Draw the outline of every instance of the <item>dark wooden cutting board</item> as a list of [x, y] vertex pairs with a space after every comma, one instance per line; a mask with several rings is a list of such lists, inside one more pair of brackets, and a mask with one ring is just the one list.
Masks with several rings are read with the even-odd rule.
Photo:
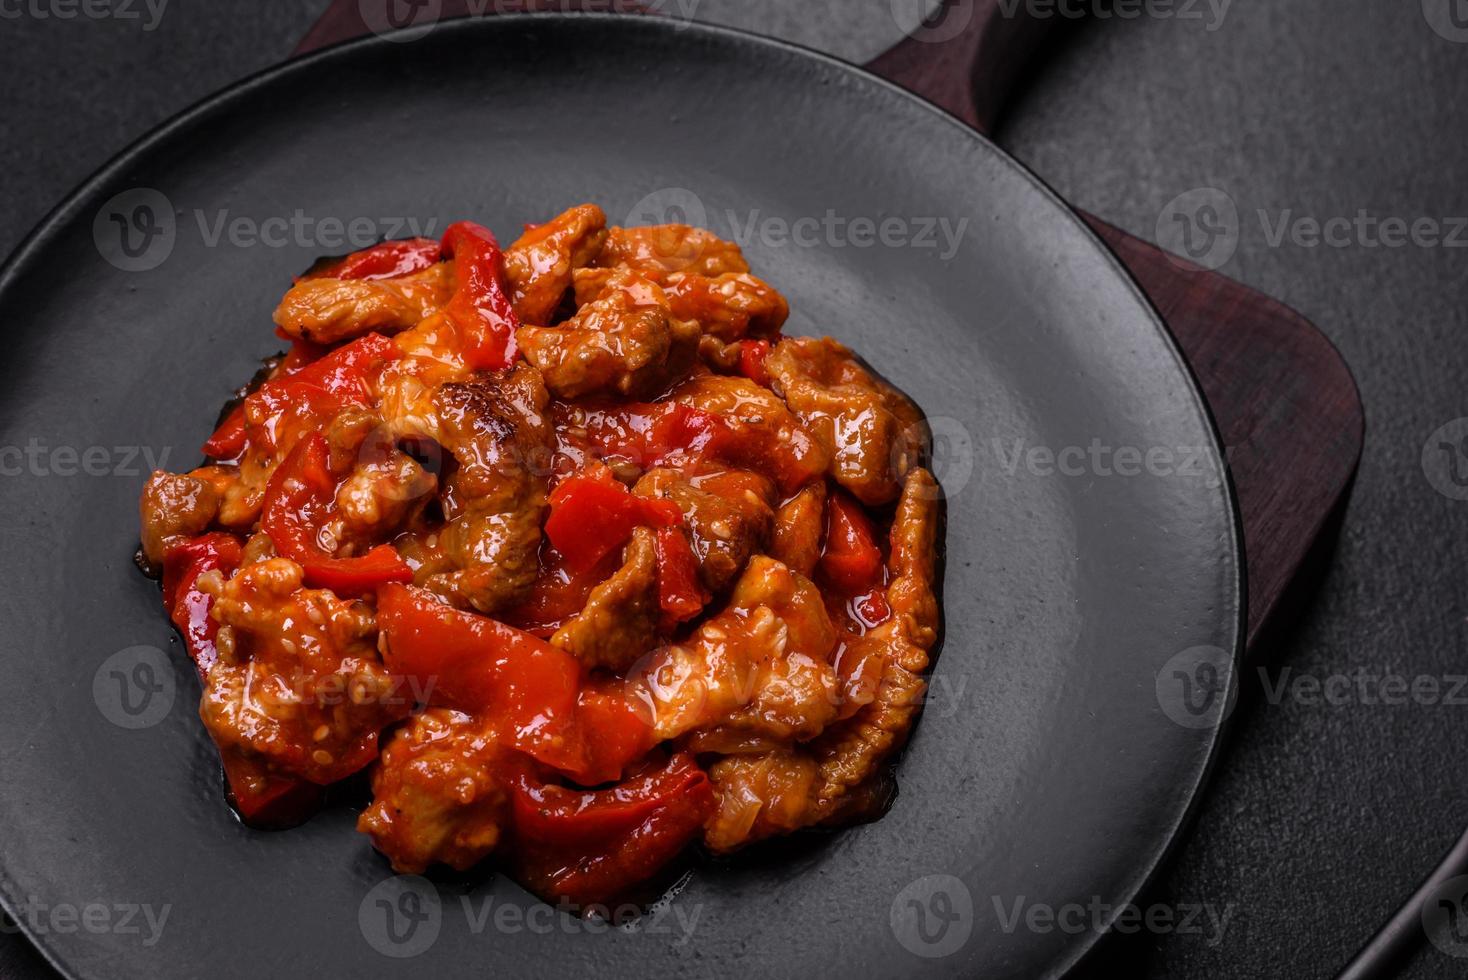
[[[1360, 457], [1365, 421], [1355, 381], [1338, 352], [1319, 330], [1298, 313], [1252, 289], [1164, 251], [1085, 212], [1081, 214], [1124, 263], [1171, 330], [1201, 386], [1222, 436], [1244, 524], [1251, 648], [1348, 489]], [[914, 35], [868, 64], [868, 69], [937, 104], [985, 133], [991, 130], [1020, 70], [1062, 18], [1030, 16], [1030, 5], [1009, 0], [945, 0], [939, 13]], [[335, 0], [295, 49], [298, 55], [402, 22], [406, 26], [457, 16], [541, 10], [636, 13], [634, 0]]]

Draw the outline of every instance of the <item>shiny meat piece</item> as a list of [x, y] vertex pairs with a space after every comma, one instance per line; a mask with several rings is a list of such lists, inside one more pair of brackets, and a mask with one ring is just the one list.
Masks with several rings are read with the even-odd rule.
[[827, 488], [825, 482], [811, 484], [777, 509], [769, 554], [800, 574], [811, 577], [820, 556], [825, 526], [825, 507]]
[[[939, 497], [937, 484], [925, 470], [917, 469], [908, 476], [894, 522], [889, 570], [892, 579], [887, 594], [893, 617], [855, 641], [871, 659], [877, 679], [856, 695], [863, 702], [851, 717], [833, 723], [810, 742], [731, 755], [711, 766], [710, 774], [720, 795], [720, 808], [705, 828], [705, 843], [716, 853], [727, 853], [758, 840], [808, 826], [866, 817], [879, 810], [891, 793], [881, 767], [904, 743], [921, 705], [926, 686], [921, 674], [928, 668], [928, 654], [938, 635], [938, 608], [934, 588]], [[854, 695], [849, 689], [836, 695], [836, 704], [845, 706]], [[842, 658], [852, 654], [849, 637]]]
[[366, 445], [356, 466], [337, 491], [336, 503], [341, 529], [338, 540], [356, 545], [361, 549], [388, 540], [406, 523], [410, 516], [424, 505], [437, 488], [437, 479], [414, 459], [389, 442], [377, 438]]
[[879, 766], [903, 744], [921, 707], [926, 685], [921, 675], [929, 668], [929, 654], [938, 636], [939, 612], [935, 588], [936, 544], [940, 493], [936, 482], [926, 470], [916, 468], [907, 477], [891, 531], [890, 582], [886, 595], [893, 616], [854, 642], [866, 648], [851, 652], [858, 656], [874, 655], [880, 658], [879, 681], [866, 691], [848, 692], [848, 698], [869, 699], [853, 716], [828, 730], [811, 747], [820, 769], [814, 803], [820, 819], [835, 815], [842, 797], [877, 774]]
[[289, 290], [275, 311], [274, 323], [290, 336], [319, 344], [332, 344], [373, 332], [392, 333], [413, 327], [447, 303], [452, 293], [452, 276], [448, 264], [439, 263], [421, 272], [399, 278], [374, 280], [309, 279], [298, 283]]
[[599, 298], [581, 307], [574, 317], [559, 327], [524, 326], [516, 335], [525, 357], [543, 373], [547, 385], [558, 398], [573, 399], [599, 394], [646, 398], [660, 393], [688, 373], [695, 363], [700, 333], [696, 323], [669, 316], [667, 296], [655, 283], [635, 273], [619, 272], [613, 276]]
[[550, 399], [537, 371], [523, 364], [503, 379], [442, 385], [433, 396], [439, 440], [457, 465], [445, 483], [441, 503], [447, 523], [436, 532], [416, 533], [401, 543], [405, 558], [416, 564], [415, 581], [458, 606], [490, 614], [525, 599], [538, 573], [538, 553], [546, 507], [546, 480], [554, 434], [546, 413]]
[[773, 528], [772, 490], [767, 479], [746, 471], [717, 472], [691, 478], [675, 470], [661, 468], [648, 471], [634, 487], [634, 493], [641, 496], [670, 500], [682, 511], [695, 555], [699, 561], [701, 582], [712, 592], [720, 592], [741, 573], [750, 557], [764, 547]]
[[140, 499], [141, 539], [144, 556], [152, 567], [161, 568], [165, 548], [169, 538], [196, 535], [206, 530], [219, 511], [220, 496], [212, 482], [189, 475], [172, 474], [160, 470], [153, 473], [146, 483]]
[[221, 656], [208, 675], [200, 710], [202, 720], [221, 750], [264, 760], [272, 769], [325, 785], [359, 771], [376, 756], [378, 732], [410, 714], [414, 700], [387, 671], [376, 654], [374, 617], [364, 604], [345, 602], [329, 591], [302, 588], [302, 568], [290, 560], [273, 558], [245, 566], [226, 582], [218, 572], [200, 577], [198, 586], [215, 597], [211, 614], [221, 625], [216, 642]]
[[[788, 318], [789, 306], [784, 297], [770, 285], [746, 272], [729, 272], [714, 277], [691, 272], [665, 272], [656, 268], [637, 268], [637, 272], [662, 286], [666, 293], [668, 307], [674, 317], [697, 322], [706, 336], [732, 343], [747, 336], [763, 337], [776, 335]], [[574, 278], [575, 299], [578, 307], [594, 301], [605, 291], [616, 270], [604, 268], [577, 269]]]
[[657, 642], [660, 611], [654, 534], [646, 528], [637, 528], [626, 548], [622, 566], [616, 573], [593, 589], [583, 610], [554, 634], [551, 643], [575, 656], [590, 667], [603, 667], [619, 673], [624, 672], [640, 657], [654, 648]]
[[808, 754], [793, 749], [780, 749], [756, 755], [731, 755], [716, 762], [708, 769], [719, 798], [718, 810], [705, 826], [704, 843], [714, 854], [728, 853], [752, 842], [795, 831], [809, 825], [811, 817], [810, 799], [816, 776], [816, 765]]
[[601, 249], [605, 234], [605, 216], [599, 206], [584, 204], [570, 209], [548, 222], [530, 229], [505, 251], [505, 269], [515, 311], [523, 323], [534, 325], [548, 325], [571, 285], [574, 270], [587, 265]]
[[727, 446], [720, 450], [721, 457], [774, 477], [783, 491], [792, 493], [825, 474], [830, 461], [828, 452], [778, 395], [746, 378], [705, 374], [695, 376], [677, 387], [671, 394], [671, 400], [716, 416], [732, 437]]
[[668, 647], [653, 656], [643, 674], [655, 732], [661, 740], [701, 731], [720, 740], [736, 735], [805, 740], [819, 733], [836, 716], [838, 679], [828, 660], [837, 638], [818, 588], [771, 558], [756, 556], [734, 590], [728, 609], [703, 624], [686, 643]]
[[718, 276], [727, 273], [748, 273], [750, 269], [738, 246], [719, 238], [709, 231], [680, 224], [669, 224], [631, 228], [615, 227], [609, 230], [604, 244], [593, 265], [608, 269], [624, 265], [633, 269], [657, 273], [687, 272], [705, 276]]
[[367, 834], [400, 874], [419, 874], [438, 863], [463, 871], [475, 866], [495, 849], [510, 818], [510, 801], [501, 772], [510, 761], [510, 751], [501, 747], [493, 731], [470, 715], [444, 709], [428, 709], [395, 732], [372, 774], [373, 802], [358, 820], [358, 830]]
[[788, 303], [782, 295], [767, 283], [748, 273], [728, 273], [715, 277], [686, 273], [670, 275], [664, 285], [672, 312], [675, 317], [697, 321], [705, 333], [726, 341], [738, 340], [747, 336], [767, 337], [777, 334], [790, 315]]
[[831, 456], [830, 476], [864, 503], [876, 507], [895, 499], [910, 468], [918, 464], [929, 439], [922, 413], [906, 396], [862, 366], [849, 349], [832, 339], [791, 338], [778, 343], [765, 364], [775, 389]]

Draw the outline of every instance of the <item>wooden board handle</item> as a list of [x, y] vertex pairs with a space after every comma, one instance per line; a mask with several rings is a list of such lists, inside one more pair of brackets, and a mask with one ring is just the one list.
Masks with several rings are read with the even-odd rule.
[[[869, 63], [865, 68], [951, 112], [985, 134], [991, 132], [1019, 74], [1047, 36], [1061, 24], [1061, 17], [1052, 11], [1041, 15], [1028, 0], [942, 0], [940, 7], [925, 22], [913, 24], [908, 37]], [[894, 12], [905, 6], [921, 11], [925, 5], [918, 0], [899, 0], [893, 4]]]

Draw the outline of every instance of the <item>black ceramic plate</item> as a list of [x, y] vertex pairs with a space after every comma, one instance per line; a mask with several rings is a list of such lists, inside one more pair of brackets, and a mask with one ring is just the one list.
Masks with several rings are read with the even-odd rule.
[[[1182, 826], [1218, 743], [1226, 700], [1207, 695], [1230, 680], [1240, 639], [1241, 563], [1234, 508], [1205, 406], [1163, 327], [1115, 261], [1049, 191], [994, 146], [918, 100], [837, 61], [743, 34], [639, 19], [538, 17], [444, 24], [421, 39], [357, 42], [263, 74], [189, 112], [126, 152], [58, 208], [0, 275], [8, 363], [0, 404], [0, 516], [5, 532], [0, 718], [0, 866], [4, 903], [65, 975], [89, 978], [372, 977], [417, 968], [432, 976], [672, 975], [1037, 977], [1063, 973], [1095, 940], [1093, 907], [1115, 908], [1136, 895]], [[882, 821], [695, 872], [678, 894], [632, 925], [606, 932], [549, 914], [509, 881], [396, 885], [344, 806], [281, 835], [242, 828], [221, 800], [213, 752], [194, 715], [198, 687], [163, 617], [156, 587], [133, 570], [137, 496], [149, 460], [189, 467], [221, 401], [273, 349], [268, 314], [293, 274], [357, 236], [410, 234], [397, 220], [484, 219], [504, 236], [584, 199], [637, 223], [681, 216], [742, 240], [753, 266], [792, 299], [791, 334], [829, 333], [851, 344], [926, 407], [940, 435], [938, 466], [949, 500], [944, 647], [931, 700], [899, 771], [901, 795]], [[1044, 914], [1074, 903], [1089, 910], [1046, 929]]]

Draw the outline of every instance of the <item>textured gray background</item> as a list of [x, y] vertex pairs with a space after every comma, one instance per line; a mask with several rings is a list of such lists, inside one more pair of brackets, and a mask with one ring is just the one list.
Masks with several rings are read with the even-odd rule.
[[[1351, 673], [1443, 678], [1466, 672], [1468, 505], [1435, 493], [1420, 464], [1423, 446], [1437, 427], [1468, 414], [1468, 248], [1272, 245], [1259, 217], [1395, 217], [1407, 220], [1468, 217], [1468, 47], [1434, 33], [1418, 0], [1234, 0], [1219, 26], [1171, 17], [1093, 19], [1068, 31], [1036, 68], [999, 133], [1003, 142], [1074, 202], [1150, 240], [1166, 203], [1191, 188], [1214, 187], [1232, 197], [1240, 214], [1241, 244], [1223, 271], [1300, 308], [1340, 346], [1362, 385], [1370, 428], [1363, 467], [1335, 547], [1312, 571], [1266, 649], [1269, 681]], [[1206, 904], [1233, 912], [1224, 941], [1214, 947], [1199, 935], [1142, 935], [1107, 942], [1096, 973], [1146, 977], [1329, 977], [1385, 917], [1468, 824], [1468, 776], [1460, 749], [1468, 740], [1468, 705], [1311, 704], [1287, 697], [1274, 704], [1257, 677], [1246, 682], [1232, 737], [1191, 834], [1144, 903]], [[207, 93], [284, 57], [326, 0], [268, 0], [236, 3], [172, 0], [155, 32], [135, 22], [22, 18], [0, 20], [0, 57], [8, 89], [0, 114], [0, 253], [10, 250], [51, 205], [123, 144]], [[880, 51], [899, 36], [886, 0], [701, 0], [698, 16], [791, 38], [859, 61]], [[0, 936], [0, 976], [50, 976], [20, 940]], [[1468, 965], [1427, 947], [1409, 966], [1411, 977], [1464, 977]]]

